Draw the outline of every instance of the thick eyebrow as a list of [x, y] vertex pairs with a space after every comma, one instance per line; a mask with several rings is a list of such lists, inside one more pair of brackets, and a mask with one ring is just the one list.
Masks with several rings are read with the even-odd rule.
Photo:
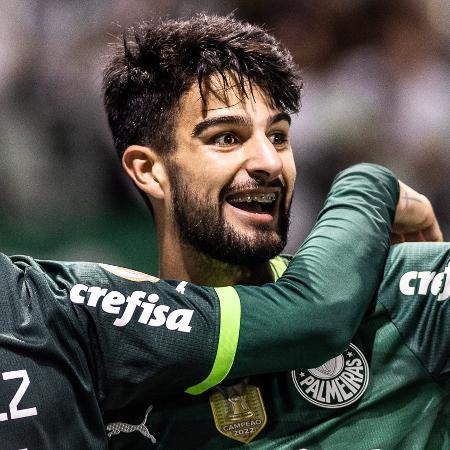
[[270, 126], [278, 122], [283, 121], [287, 121], [290, 126], [291, 122], [291, 118], [289, 114], [285, 112], [280, 112], [269, 118], [268, 122], [268, 126]]
[[229, 125], [248, 126], [252, 126], [252, 121], [244, 116], [239, 116], [230, 116], [214, 117], [206, 119], [195, 125], [195, 126], [191, 134], [192, 137], [197, 137], [205, 130], [210, 127], [221, 125]]
[[[235, 115], [233, 116], [229, 116], [213, 117], [202, 121], [196, 124], [191, 134], [192, 137], [197, 137], [204, 131], [208, 128], [215, 126], [222, 125], [252, 126], [252, 121], [246, 117], [242, 116]], [[291, 119], [289, 114], [285, 112], [281, 112], [276, 114], [268, 119], [268, 127], [276, 123], [284, 120], [291, 124]]]

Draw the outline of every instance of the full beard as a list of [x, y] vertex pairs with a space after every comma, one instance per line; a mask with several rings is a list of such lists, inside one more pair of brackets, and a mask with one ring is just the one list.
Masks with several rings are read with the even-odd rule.
[[280, 210], [278, 216], [277, 230], [263, 224], [255, 225], [251, 233], [244, 234], [236, 230], [224, 219], [224, 208], [223, 193], [227, 188], [223, 189], [218, 200], [207, 198], [193, 191], [190, 187], [177, 177], [176, 173], [172, 173], [171, 180], [174, 216], [180, 237], [183, 242], [192, 246], [197, 250], [214, 259], [237, 265], [253, 266], [267, 261], [279, 254], [286, 245], [289, 223], [289, 207], [284, 207], [285, 202], [284, 195], [280, 200]]

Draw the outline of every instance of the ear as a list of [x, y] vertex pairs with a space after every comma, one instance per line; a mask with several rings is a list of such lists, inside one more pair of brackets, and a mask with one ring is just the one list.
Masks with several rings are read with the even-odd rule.
[[122, 165], [127, 173], [137, 186], [140, 189], [151, 197], [156, 199], [163, 200], [167, 191], [168, 181], [165, 169], [160, 156], [151, 148], [138, 145], [132, 145], [127, 148], [123, 154], [122, 159]]

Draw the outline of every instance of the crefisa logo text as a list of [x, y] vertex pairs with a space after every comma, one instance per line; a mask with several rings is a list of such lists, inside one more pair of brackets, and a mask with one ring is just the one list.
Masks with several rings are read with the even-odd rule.
[[119, 327], [125, 326], [133, 319], [139, 323], [155, 327], [165, 326], [167, 329], [188, 333], [192, 330], [190, 324], [194, 311], [189, 309], [177, 309], [171, 310], [170, 306], [158, 303], [161, 298], [155, 293], [149, 293], [145, 291], [133, 291], [127, 296], [118, 291], [110, 290], [96, 286], [89, 286], [81, 284], [77, 284], [70, 289], [70, 299], [73, 303], [81, 305], [86, 305], [93, 308], [98, 308], [100, 303], [103, 312], [114, 315], [121, 316], [114, 320], [113, 325]]

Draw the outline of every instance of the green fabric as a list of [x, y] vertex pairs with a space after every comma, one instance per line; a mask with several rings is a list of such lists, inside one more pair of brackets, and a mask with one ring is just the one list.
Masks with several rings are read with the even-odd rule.
[[236, 291], [232, 286], [216, 288], [215, 289], [220, 301], [220, 331], [216, 357], [211, 371], [207, 378], [200, 383], [187, 389], [186, 392], [193, 395], [197, 395], [218, 384], [226, 377], [233, 364], [239, 337], [240, 319], [241, 310], [239, 297]]

